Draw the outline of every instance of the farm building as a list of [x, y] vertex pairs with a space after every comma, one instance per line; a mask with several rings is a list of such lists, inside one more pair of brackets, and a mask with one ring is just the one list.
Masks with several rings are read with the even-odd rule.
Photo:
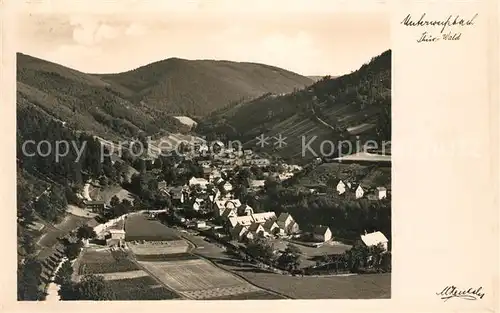
[[381, 243], [385, 250], [388, 250], [388, 240], [385, 236], [384, 234], [379, 231], [375, 231], [377, 232], [367, 233], [363, 234], [365, 235], [361, 235], [361, 239], [364, 244], [368, 247], [375, 246]]
[[87, 201], [86, 204], [86, 208], [90, 210], [94, 213], [102, 214], [104, 212], [105, 206], [105, 202], [103, 201]]
[[326, 242], [332, 239], [332, 233], [329, 227], [319, 225], [321, 226], [316, 226], [313, 231], [313, 237], [315, 241], [320, 242]]
[[110, 234], [106, 236], [106, 244], [109, 246], [122, 246], [125, 238], [125, 231], [122, 229], [111, 229], [107, 232]]

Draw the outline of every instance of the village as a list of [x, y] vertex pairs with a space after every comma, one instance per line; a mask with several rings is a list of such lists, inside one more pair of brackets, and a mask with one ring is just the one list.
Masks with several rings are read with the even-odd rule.
[[[278, 166], [271, 166], [273, 162], [249, 149], [241, 151], [224, 145], [221, 141], [214, 142], [209, 146], [203, 139], [194, 144], [188, 152], [184, 151], [182, 157], [176, 156], [176, 163], [172, 166], [181, 174], [185, 169], [178, 166], [186, 159], [196, 163], [201, 170], [199, 176], [193, 176], [184, 184], [170, 185], [163, 179], [161, 174], [157, 175], [157, 191], [169, 199], [170, 208], [150, 208], [154, 210], [164, 209], [168, 223], [200, 234], [244, 247], [253, 242], [263, 239], [277, 246], [284, 242], [291, 242], [300, 247], [315, 247], [322, 254], [329, 254], [328, 247], [333, 251], [346, 250], [349, 246], [337, 240], [328, 226], [314, 225], [305, 231], [296, 221], [292, 214], [285, 212], [276, 212], [271, 208], [260, 208], [259, 211], [254, 210], [247, 199], [240, 199], [242, 185], [256, 199], [265, 191], [269, 182], [285, 183], [303, 170], [301, 166], [280, 162]], [[340, 198], [351, 199], [366, 199], [370, 201], [380, 201], [390, 197], [390, 193], [385, 186], [364, 186], [356, 181], [339, 179], [333, 192]], [[386, 252], [388, 248], [388, 240], [382, 232], [376, 230], [370, 233], [364, 232], [359, 234], [359, 242], [368, 247], [381, 246]], [[95, 213], [104, 214], [107, 207], [104, 202], [89, 201], [86, 206]], [[119, 246], [124, 247], [125, 231], [112, 230], [108, 237], [120, 238]], [[241, 176], [242, 172], [258, 172], [256, 179]], [[154, 168], [155, 159], [152, 159], [150, 168]], [[309, 193], [319, 193], [314, 189], [310, 189]], [[152, 214], [150, 218], [157, 218], [157, 214]]]

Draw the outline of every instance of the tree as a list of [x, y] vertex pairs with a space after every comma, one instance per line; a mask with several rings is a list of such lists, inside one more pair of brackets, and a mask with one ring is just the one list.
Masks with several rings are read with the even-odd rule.
[[114, 293], [102, 276], [90, 275], [85, 275], [81, 281], [75, 284], [65, 283], [67, 284], [62, 285], [59, 294], [62, 300], [88, 300], [101, 301], [112, 300], [116, 298]]
[[258, 239], [251, 241], [247, 246], [247, 253], [252, 256], [265, 262], [271, 262], [274, 256], [274, 251], [273, 246], [266, 241], [262, 239], [258, 238]]
[[120, 200], [115, 194], [110, 200], [110, 206], [113, 207], [114, 207], [120, 204]]
[[80, 239], [91, 239], [96, 237], [97, 235], [93, 228], [87, 225], [82, 225], [84, 226], [79, 227], [77, 231], [77, 237]]
[[17, 288], [18, 300], [24, 300], [33, 301], [40, 300], [45, 295], [41, 291], [39, 287], [41, 283], [40, 276], [42, 272], [42, 268], [40, 263], [35, 259], [30, 257], [26, 258], [24, 264], [18, 264], [17, 277]]
[[284, 251], [277, 260], [277, 264], [281, 267], [288, 270], [289, 271], [293, 271], [297, 270], [300, 265], [300, 257], [302, 253], [298, 247], [292, 244], [288, 244], [285, 250]]
[[78, 242], [70, 243], [72, 242], [67, 242], [65, 248], [65, 253], [69, 260], [73, 260], [77, 258], [83, 245], [84, 244], [80, 241], [76, 241]]
[[55, 282], [60, 285], [71, 283], [71, 277], [73, 273], [73, 268], [71, 262], [72, 261], [66, 260], [61, 266], [57, 273], [55, 278], [54, 281]]

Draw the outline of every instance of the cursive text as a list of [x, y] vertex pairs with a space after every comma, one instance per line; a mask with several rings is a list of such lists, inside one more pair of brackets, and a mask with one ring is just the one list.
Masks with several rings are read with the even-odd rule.
[[[445, 18], [441, 19], [428, 19], [425, 12], [416, 19], [409, 13], [401, 22], [401, 24], [408, 27], [421, 27], [427, 29], [421, 33], [421, 34], [417, 40], [418, 43], [435, 42], [440, 40], [453, 41], [461, 40], [462, 35], [461, 29], [474, 26], [478, 13], [474, 14], [472, 17], [468, 18], [461, 17], [460, 15], [449, 15]], [[437, 31], [433, 32], [432, 28], [439, 28], [439, 34]]]
[[460, 289], [453, 285], [451, 286], [447, 286], [441, 291], [435, 294], [440, 296], [442, 300], [446, 301], [452, 298], [459, 298], [467, 300], [475, 300], [482, 299], [485, 294], [482, 290], [482, 287], [476, 288]]

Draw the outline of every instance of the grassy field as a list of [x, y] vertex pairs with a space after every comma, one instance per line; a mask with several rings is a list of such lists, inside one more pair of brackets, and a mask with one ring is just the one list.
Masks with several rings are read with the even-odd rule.
[[158, 254], [138, 255], [136, 254], [135, 256], [138, 261], [172, 261], [193, 260], [198, 259], [198, 257], [194, 255], [187, 253], [177, 253], [173, 254]]
[[146, 269], [160, 279], [166, 285], [176, 292], [190, 299], [206, 299], [222, 297], [255, 292], [261, 290], [238, 277], [220, 269], [209, 262], [201, 259], [197, 260], [168, 261], [164, 262], [140, 262]]
[[[301, 266], [302, 268], [314, 265], [316, 261], [314, 260], [318, 257], [323, 255], [342, 254], [351, 248], [351, 246], [339, 243], [327, 243], [319, 247], [310, 247], [298, 244], [291, 242], [300, 249], [302, 253], [301, 258]], [[274, 249], [277, 249], [283, 251], [289, 243], [280, 239], [276, 239], [272, 241]]]
[[[328, 184], [330, 179], [353, 179], [366, 186], [384, 186], [390, 188], [391, 184], [391, 166], [381, 166], [371, 165], [373, 166], [354, 164], [345, 164], [333, 162], [331, 163], [323, 163], [306, 176], [300, 179], [300, 184], [307, 185]], [[331, 185], [332, 190], [335, 190], [335, 186]]]
[[116, 300], [162, 300], [179, 298], [179, 296], [173, 292], [159, 285], [152, 277], [146, 276], [142, 277], [128, 279], [112, 280], [107, 282], [116, 295]]
[[235, 272], [257, 286], [271, 290], [295, 299], [371, 299], [390, 298], [391, 290], [391, 274], [376, 274], [364, 275], [342, 276], [328, 276], [318, 277], [306, 276], [302, 277], [281, 275], [255, 269], [249, 266], [248, 267], [223, 264], [220, 264], [222, 267]]
[[152, 220], [148, 220], [146, 216], [137, 214], [139, 215], [132, 215], [127, 218], [125, 225], [126, 236], [125, 239], [127, 241], [144, 240], [149, 241], [160, 241], [177, 240], [180, 238], [175, 231], [162, 224], [158, 221]]
[[106, 273], [125, 272], [129, 271], [138, 270], [139, 268], [137, 265], [120, 253], [113, 253], [108, 250], [101, 251], [86, 251], [81, 258], [80, 263], [79, 269], [78, 271], [79, 275], [90, 274], [101, 274]]
[[270, 300], [285, 299], [284, 297], [264, 291], [255, 291], [253, 292], [245, 293], [226, 296], [210, 298], [205, 300]]

